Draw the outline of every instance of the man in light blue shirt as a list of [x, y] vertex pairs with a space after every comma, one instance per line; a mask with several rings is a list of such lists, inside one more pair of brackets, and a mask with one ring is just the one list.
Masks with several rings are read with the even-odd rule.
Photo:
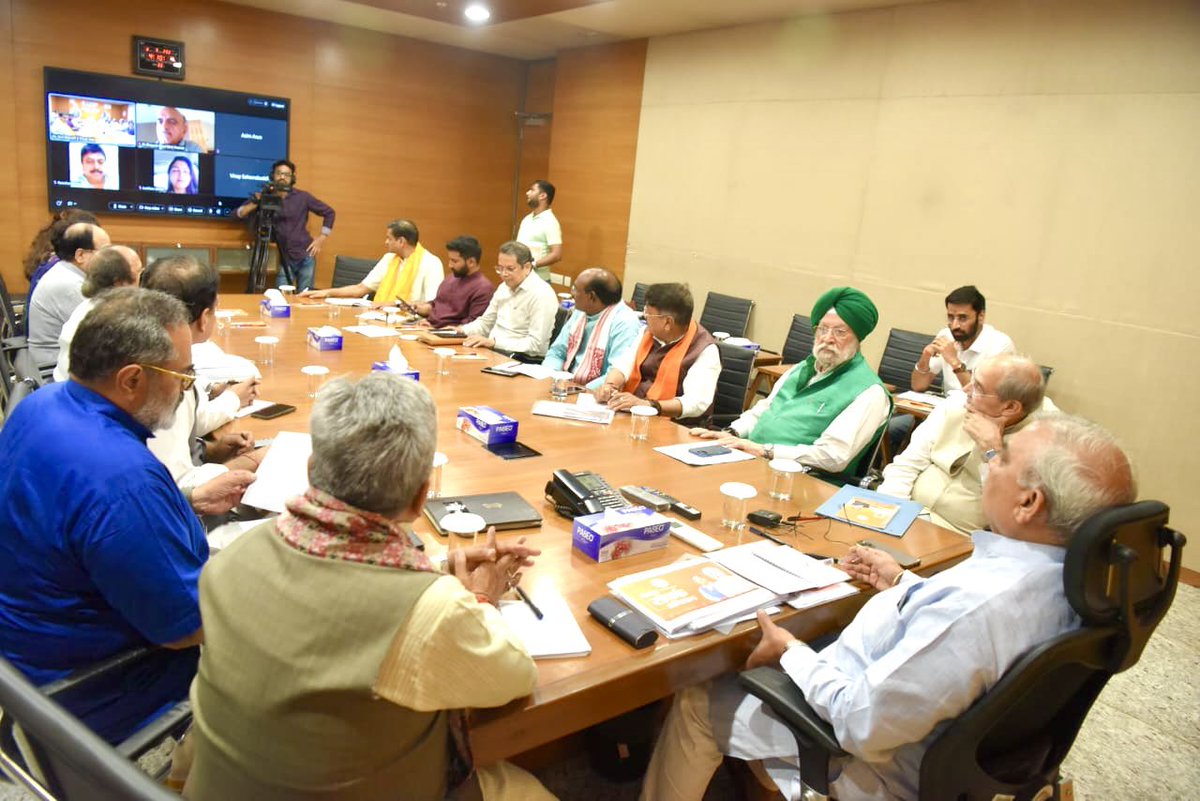
[[[842, 565], [851, 575], [880, 589], [832, 644], [817, 653], [759, 613], [763, 636], [746, 666], [778, 664], [802, 690], [811, 707], [832, 724], [842, 748], [852, 756], [830, 764], [831, 795], [845, 799], [916, 799], [921, 760], [933, 739], [1002, 677], [1012, 664], [1030, 648], [1079, 625], [1062, 591], [1062, 565], [1070, 536], [1084, 520], [1101, 509], [1135, 501], [1136, 489], [1129, 460], [1105, 430], [1079, 418], [1059, 414], [1042, 416], [1016, 434], [989, 462], [982, 504], [993, 531], [976, 531], [971, 558], [928, 579], [902, 570], [891, 557], [874, 549], [852, 548]], [[724, 755], [763, 762], [767, 773], [787, 798], [801, 797], [796, 743], [789, 729], [737, 686], [736, 677], [727, 677], [680, 693], [661, 733], [641, 797], [661, 801], [702, 798], [709, 780]]]
[[572, 288], [575, 309], [550, 347], [542, 365], [573, 373], [575, 382], [591, 390], [600, 387], [615, 358], [636, 343], [641, 333], [641, 321], [636, 313], [622, 302], [622, 284], [616, 276], [606, 269], [597, 267], [585, 270], [577, 277]]

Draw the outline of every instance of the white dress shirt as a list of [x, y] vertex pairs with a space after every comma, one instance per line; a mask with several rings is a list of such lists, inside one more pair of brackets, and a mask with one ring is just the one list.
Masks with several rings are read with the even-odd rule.
[[[773, 444], [775, 458], [794, 459], [804, 465], [835, 473], [845, 470], [852, 458], [866, 447], [889, 415], [891, 406], [887, 391], [877, 384], [869, 387], [858, 395], [852, 403], [830, 422], [823, 433], [810, 445], [797, 445]], [[751, 432], [774, 400], [780, 389], [800, 364], [789, 369], [774, 385], [770, 394], [741, 415], [730, 426], [739, 437], [745, 437]], [[813, 381], [824, 380], [822, 376], [816, 376]]]
[[194, 488], [228, 471], [224, 464], [208, 463], [197, 466], [192, 462], [191, 444], [194, 437], [204, 436], [233, 418], [240, 406], [240, 398], [229, 389], [210, 402], [205, 388], [198, 381], [181, 401], [169, 426], [155, 431], [153, 437], [147, 441], [147, 447], [168, 469], [173, 479], [181, 489]]
[[[402, 299], [410, 303], [432, 302], [444, 277], [443, 263], [437, 256], [426, 250], [417, 268], [417, 273], [413, 283], [409, 297]], [[396, 254], [390, 252], [384, 254], [363, 280], [362, 284], [375, 293], [380, 287]]]
[[[959, 350], [959, 356], [968, 371], [973, 371], [976, 364], [983, 358], [1004, 353], [1016, 353], [1014, 344], [1009, 336], [985, 323], [976, 339], [968, 350]], [[955, 374], [939, 355], [931, 358], [929, 362], [930, 372], [942, 371], [943, 391], [948, 397], [951, 393], [964, 392], [963, 387]], [[953, 338], [949, 328], [943, 328], [935, 336], [948, 339]]]
[[79, 326], [85, 316], [95, 305], [95, 298], [85, 298], [74, 310], [63, 326], [58, 338], [59, 351], [56, 365], [53, 372], [54, 381], [61, 382], [68, 380], [70, 363], [69, 358], [70, 345]]
[[[678, 398], [682, 405], [681, 419], [697, 417], [704, 413], [713, 402], [715, 391], [722, 367], [718, 347], [715, 343], [704, 348], [683, 377], [682, 386], [682, 393]], [[613, 366], [627, 379], [631, 376], [638, 349], [638, 340], [613, 360]], [[655, 339], [660, 345], [667, 344]]]
[[467, 336], [483, 336], [494, 340], [496, 349], [540, 358], [544, 356], [549, 346], [559, 302], [554, 290], [532, 270], [514, 292], [505, 282], [500, 283], [483, 315], [461, 328]]

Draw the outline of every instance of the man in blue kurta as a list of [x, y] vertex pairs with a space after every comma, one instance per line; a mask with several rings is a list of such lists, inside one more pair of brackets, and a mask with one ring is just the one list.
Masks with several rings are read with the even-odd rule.
[[638, 315], [622, 302], [622, 284], [616, 276], [604, 268], [590, 268], [580, 273], [572, 287], [575, 309], [548, 350], [542, 365], [572, 373], [574, 382], [594, 391], [601, 385], [612, 366], [614, 359], [636, 344], [641, 335], [642, 325]]
[[153, 660], [66, 704], [102, 737], [116, 743], [166, 707], [186, 697], [202, 637], [197, 581], [208, 552], [203, 527], [166, 469], [145, 447], [152, 430], [168, 425], [183, 393], [193, 382], [188, 311], [179, 300], [158, 292], [131, 287], [110, 290], [82, 322], [71, 346], [71, 380], [37, 390], [14, 411], [0, 434], [0, 498], [0, 652], [38, 685], [138, 646], [165, 646]]
[[814, 337], [813, 352], [807, 359], [784, 373], [769, 396], [741, 415], [724, 433], [693, 429], [693, 435], [719, 439], [720, 443], [768, 458], [787, 458], [830, 473], [854, 472], [883, 431], [891, 412], [891, 399], [881, 380], [861, 355], [861, 343], [878, 323], [878, 310], [865, 293], [851, 287], [838, 287], [825, 292], [813, 305]]

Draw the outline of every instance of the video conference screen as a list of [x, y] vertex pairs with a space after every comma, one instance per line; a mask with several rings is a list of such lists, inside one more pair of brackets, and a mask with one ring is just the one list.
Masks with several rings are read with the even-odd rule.
[[288, 157], [290, 100], [166, 82], [44, 68], [47, 131], [47, 173], [50, 211], [76, 207], [94, 212], [217, 219], [230, 217], [249, 195], [268, 182], [272, 161]]

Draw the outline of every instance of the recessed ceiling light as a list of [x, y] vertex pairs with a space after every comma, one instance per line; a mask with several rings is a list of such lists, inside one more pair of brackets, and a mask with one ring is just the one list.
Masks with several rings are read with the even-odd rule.
[[481, 4], [473, 4], [465, 8], [464, 14], [469, 21], [479, 23], [487, 21], [491, 15], [489, 10]]

